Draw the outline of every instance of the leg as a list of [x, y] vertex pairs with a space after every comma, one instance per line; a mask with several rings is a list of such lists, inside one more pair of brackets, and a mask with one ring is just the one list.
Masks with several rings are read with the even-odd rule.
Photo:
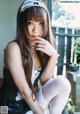
[[64, 108], [70, 93], [71, 89], [70, 83], [69, 82], [65, 77], [61, 76], [58, 76], [50, 80], [44, 85], [43, 84], [42, 91], [43, 97], [45, 98], [48, 103], [50, 103], [50, 114], [61, 114]]

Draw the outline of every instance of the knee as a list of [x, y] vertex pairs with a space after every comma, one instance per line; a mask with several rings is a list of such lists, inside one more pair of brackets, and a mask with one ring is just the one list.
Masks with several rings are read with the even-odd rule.
[[62, 76], [57, 76], [56, 79], [57, 84], [60, 89], [60, 91], [62, 91], [66, 93], [70, 94], [71, 90], [71, 85], [69, 81], [66, 77]]

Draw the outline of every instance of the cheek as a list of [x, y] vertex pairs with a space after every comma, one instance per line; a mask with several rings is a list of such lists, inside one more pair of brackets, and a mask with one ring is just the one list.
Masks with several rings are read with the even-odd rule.
[[29, 35], [30, 35], [32, 30], [30, 26], [29, 25], [28, 30]]
[[44, 33], [44, 31], [42, 27], [40, 30], [41, 37]]

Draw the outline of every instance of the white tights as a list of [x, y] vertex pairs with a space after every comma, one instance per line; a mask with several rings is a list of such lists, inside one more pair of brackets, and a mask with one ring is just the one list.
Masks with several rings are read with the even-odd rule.
[[[48, 114], [61, 114], [65, 106], [69, 96], [71, 90], [71, 86], [68, 80], [63, 76], [59, 76], [55, 77], [50, 80], [45, 84], [42, 86], [42, 93], [41, 93], [43, 96], [44, 100], [42, 100], [42, 98], [40, 94], [39, 93], [37, 99], [38, 101], [41, 105], [41, 107], [47, 107], [48, 103], [50, 106], [50, 113]], [[44, 103], [45, 106], [43, 106]]]

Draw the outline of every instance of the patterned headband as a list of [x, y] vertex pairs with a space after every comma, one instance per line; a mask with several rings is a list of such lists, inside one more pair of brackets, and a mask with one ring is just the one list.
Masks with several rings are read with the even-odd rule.
[[47, 8], [45, 4], [39, 1], [35, 0], [26, 0], [22, 5], [20, 11], [20, 12], [24, 12], [27, 8], [29, 8], [33, 6], [42, 7], [43, 8], [48, 12]]

